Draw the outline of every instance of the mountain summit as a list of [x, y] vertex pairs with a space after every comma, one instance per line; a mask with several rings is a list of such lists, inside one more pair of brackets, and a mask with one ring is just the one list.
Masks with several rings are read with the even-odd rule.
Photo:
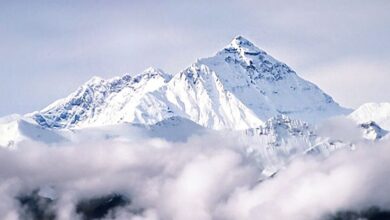
[[30, 114], [41, 126], [59, 128], [82, 127], [123, 123], [153, 124], [171, 117], [181, 117], [189, 119], [202, 126], [214, 129], [247, 129], [261, 125], [270, 118], [280, 114], [314, 123], [327, 117], [349, 113], [347, 109], [340, 107], [334, 100], [315, 85], [301, 78], [287, 65], [275, 59], [243, 37], [238, 36], [233, 39], [231, 43], [211, 57], [200, 59], [190, 66], [172, 77], [161, 70], [153, 68], [148, 69], [134, 77], [127, 75], [107, 80], [96, 78], [92, 79], [66, 98], [55, 102], [43, 110]]
[[242, 36], [240, 34], [233, 39], [227, 48], [244, 49], [248, 50], [247, 51], [260, 52], [259, 48], [258, 48], [251, 42]]

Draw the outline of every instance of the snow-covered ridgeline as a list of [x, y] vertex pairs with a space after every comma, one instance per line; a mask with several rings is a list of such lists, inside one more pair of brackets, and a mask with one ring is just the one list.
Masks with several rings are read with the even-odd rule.
[[93, 78], [68, 97], [57, 101], [43, 110], [30, 114], [41, 126], [53, 128], [78, 128], [94, 126], [118, 124], [124, 122], [146, 124], [153, 124], [165, 119], [175, 116], [187, 118], [204, 127], [220, 130], [225, 129], [241, 130], [256, 127], [262, 124], [271, 117], [282, 114], [294, 118], [314, 123], [331, 116], [349, 113], [350, 110], [340, 107], [330, 96], [326, 94], [315, 85], [301, 78], [287, 65], [275, 59], [243, 37], [238, 36], [227, 46], [212, 57], [200, 59], [181, 72], [171, 77], [160, 70], [151, 68], [133, 78], [129, 75], [108, 80]]

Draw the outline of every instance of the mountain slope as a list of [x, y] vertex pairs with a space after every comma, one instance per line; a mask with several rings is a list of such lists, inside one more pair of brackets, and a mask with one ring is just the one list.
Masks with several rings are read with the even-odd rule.
[[275, 59], [255, 46], [243, 37], [238, 36], [225, 48], [214, 57], [200, 60], [200, 63], [208, 66], [217, 73], [225, 87], [225, 89], [231, 92], [242, 101], [245, 105], [250, 107], [261, 120], [266, 120], [276, 115], [281, 114], [307, 121], [313, 122], [329, 116], [345, 113], [347, 111], [334, 102], [333, 99], [322, 91], [315, 85], [301, 78], [289, 67], [285, 64]]
[[374, 121], [381, 127], [386, 130], [390, 130], [390, 103], [366, 103], [361, 106], [351, 113], [348, 117], [360, 124], [367, 123]]
[[127, 74], [121, 77], [117, 77], [107, 80], [102, 79], [98, 77], [94, 77], [83, 85], [75, 92], [63, 99], [57, 101], [40, 111], [30, 114], [41, 126], [53, 128], [85, 127], [92, 126], [107, 125], [128, 122], [147, 123], [146, 119], [142, 117], [142, 111], [137, 110], [137, 106], [144, 104], [139, 101], [146, 93], [157, 89], [165, 84], [171, 77], [159, 69], [149, 68], [143, 72], [133, 77]]
[[49, 143], [58, 143], [67, 140], [62, 135], [55, 131], [51, 129], [47, 129], [40, 126], [30, 119], [17, 115], [11, 115], [11, 116], [0, 118], [0, 147], [12, 148], [16, 148], [18, 144], [24, 141], [31, 141]]

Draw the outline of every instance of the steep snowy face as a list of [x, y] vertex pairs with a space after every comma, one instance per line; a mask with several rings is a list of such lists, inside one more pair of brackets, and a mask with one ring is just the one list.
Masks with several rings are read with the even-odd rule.
[[372, 121], [375, 121], [378, 125], [384, 129], [389, 130], [390, 130], [390, 103], [366, 103], [361, 106], [349, 115], [349, 119], [350, 118], [360, 124], [364, 123], [368, 123]]
[[244, 129], [261, 125], [263, 123], [255, 114], [251, 109], [244, 104], [232, 93], [225, 88], [217, 74], [207, 66], [197, 63], [176, 75], [167, 85], [160, 90], [160, 94], [152, 94], [162, 103], [167, 103], [168, 108], [178, 115], [189, 119], [205, 127], [215, 129]]
[[136, 117], [134, 112], [128, 111], [139, 102], [139, 100], [146, 93], [158, 89], [170, 80], [170, 76], [158, 69], [149, 68], [143, 72], [133, 77], [127, 74], [121, 77], [117, 77], [107, 80], [102, 79], [98, 77], [94, 77], [83, 85], [75, 92], [63, 99], [57, 101], [46, 108], [39, 112], [32, 113], [32, 116], [41, 126], [55, 128], [59, 128], [78, 127], [96, 125], [112, 124], [134, 120]]
[[238, 36], [225, 48], [213, 57], [199, 60], [199, 63], [206, 65], [218, 75], [225, 89], [233, 94], [256, 114], [258, 118], [264, 121], [276, 115], [281, 114], [310, 122], [316, 122], [322, 119], [333, 115], [344, 114], [349, 110], [342, 108], [329, 96], [322, 91], [315, 85], [301, 78], [289, 67], [285, 64], [276, 60], [265, 52], [261, 50], [243, 37]]

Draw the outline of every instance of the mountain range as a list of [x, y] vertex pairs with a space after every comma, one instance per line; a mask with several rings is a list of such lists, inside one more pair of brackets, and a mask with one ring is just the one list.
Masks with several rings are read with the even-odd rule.
[[84, 136], [95, 139], [103, 138], [127, 137], [134, 132], [142, 136], [162, 138], [172, 141], [184, 141], [192, 135], [210, 131], [229, 132], [244, 139], [257, 152], [257, 156], [267, 160], [264, 153], [254, 145], [273, 146], [276, 158], [281, 153], [292, 156], [298, 153], [307, 153], [319, 151], [326, 154], [335, 149], [345, 146], [352, 147], [352, 142], [321, 135], [317, 130], [317, 125], [330, 118], [340, 116], [352, 120], [360, 130], [363, 139], [377, 140], [388, 137], [386, 129], [390, 129], [390, 103], [368, 103], [355, 110], [342, 107], [316, 85], [302, 78], [286, 64], [277, 60], [241, 36], [237, 36], [226, 46], [211, 57], [199, 59], [181, 72], [171, 75], [157, 68], [149, 68], [137, 75], [127, 74], [109, 79], [94, 77], [81, 86], [74, 92], [65, 98], [55, 101], [44, 109], [21, 116], [17, 114], [0, 119], [0, 146], [15, 148], [20, 143], [27, 140], [48, 143], [72, 142], [79, 140]]

